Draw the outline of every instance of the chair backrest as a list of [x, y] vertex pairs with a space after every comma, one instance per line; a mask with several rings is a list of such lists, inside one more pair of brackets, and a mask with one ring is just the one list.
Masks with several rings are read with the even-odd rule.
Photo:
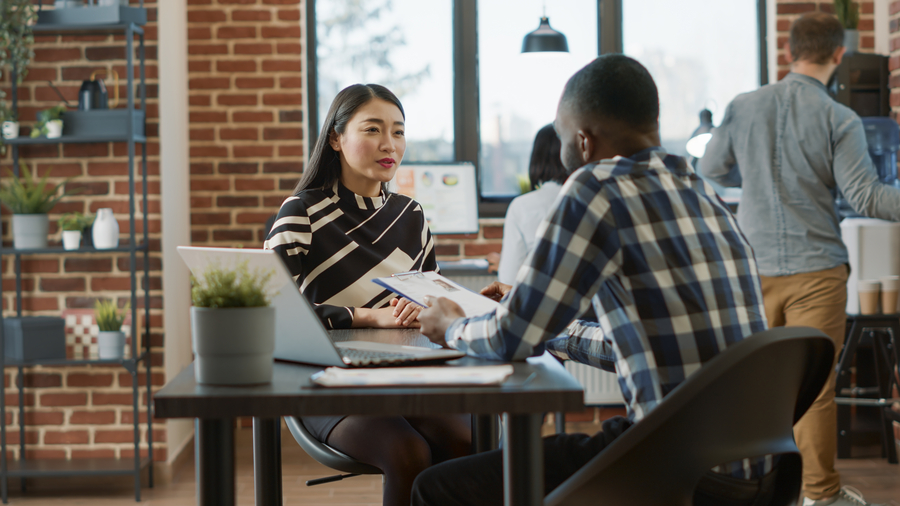
[[832, 340], [815, 329], [799, 327], [787, 328], [780, 327], [755, 334], [729, 347], [687, 379], [642, 420], [629, 429], [546, 498], [544, 506], [592, 504], [691, 505], [695, 486], [704, 474], [716, 465], [768, 454], [781, 454], [772, 504], [792, 504], [800, 494], [800, 461], [792, 432], [793, 423], [807, 410], [822, 388], [829, 374], [834, 355]]
[[323, 465], [345, 473], [360, 474], [382, 474], [381, 470], [374, 466], [360, 462], [318, 440], [311, 434], [297, 417], [284, 417], [285, 423], [296, 441], [310, 456]]

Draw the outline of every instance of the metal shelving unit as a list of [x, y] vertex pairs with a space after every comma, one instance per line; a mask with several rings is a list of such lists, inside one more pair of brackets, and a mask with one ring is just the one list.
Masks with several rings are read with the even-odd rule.
[[[70, 251], [57, 247], [29, 249], [0, 248], [0, 255], [13, 255], [15, 259], [16, 291], [16, 315], [22, 317], [22, 287], [21, 256], [50, 253], [55, 255], [129, 253], [130, 268], [132, 339], [129, 359], [74, 359], [19, 362], [6, 360], [2, 318], [0, 313], [0, 362], [5, 367], [17, 367], [16, 385], [18, 389], [19, 425], [20, 434], [25, 434], [24, 410], [24, 369], [35, 365], [56, 366], [108, 365], [118, 364], [131, 374], [132, 392], [134, 458], [99, 458], [66, 460], [38, 459], [26, 460], [25, 455], [25, 437], [19, 437], [19, 461], [7, 461], [6, 417], [0, 417], [0, 497], [3, 503], [8, 503], [8, 478], [19, 478], [22, 491], [26, 490], [25, 478], [41, 477], [116, 475], [134, 475], [135, 500], [140, 502], [142, 469], [148, 468], [149, 486], [153, 486], [153, 452], [152, 409], [149, 403], [151, 393], [149, 288], [149, 275], [147, 197], [147, 160], [146, 137], [134, 131], [134, 117], [137, 113], [134, 77], [135, 54], [134, 37], [138, 36], [139, 82], [140, 111], [146, 119], [146, 96], [144, 31], [141, 25], [128, 23], [104, 25], [34, 25], [34, 34], [55, 35], [124, 34], [126, 50], [127, 96], [127, 128], [119, 135], [100, 137], [85, 135], [66, 135], [56, 139], [21, 137], [4, 141], [11, 146], [14, 169], [17, 177], [19, 169], [19, 146], [34, 144], [52, 144], [106, 142], [126, 142], [128, 147], [129, 189], [129, 229], [128, 244], [111, 249], [99, 250], [90, 246]], [[140, 398], [138, 372], [142, 362], [146, 370], [147, 418], [146, 422], [148, 457], [140, 458]], [[136, 144], [141, 144], [142, 211], [143, 231], [140, 243], [135, 231], [136, 197], [135, 192]], [[137, 255], [143, 253], [144, 310], [143, 350], [137, 349], [138, 271]], [[16, 76], [16, 69], [12, 69], [12, 104], [14, 112], [18, 110]], [[0, 412], [5, 413], [5, 395], [0, 395]]]

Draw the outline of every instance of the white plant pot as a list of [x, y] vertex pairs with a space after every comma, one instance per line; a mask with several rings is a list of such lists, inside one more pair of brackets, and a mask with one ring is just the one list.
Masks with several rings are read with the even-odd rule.
[[63, 128], [63, 124], [62, 120], [51, 120], [46, 123], [47, 131], [46, 137], [49, 139], [61, 137]]
[[62, 238], [63, 248], [66, 250], [75, 250], [79, 249], [82, 237], [82, 232], [79, 230], [64, 230], [62, 233]]
[[12, 217], [12, 227], [14, 248], [19, 249], [38, 249], [47, 247], [47, 242], [49, 223], [48, 215], [44, 214], [14, 214]]
[[859, 32], [857, 29], [845, 29], [844, 34], [844, 45], [846, 49], [846, 52], [851, 54], [857, 52], [859, 47], [859, 39], [860, 41]]
[[101, 359], [120, 359], [124, 357], [124, 350], [126, 338], [124, 332], [120, 331], [99, 331], [97, 340], [98, 344], [98, 357]]
[[191, 307], [192, 346], [193, 344], [195, 376], [198, 383], [236, 385], [269, 383], [272, 379], [273, 356], [275, 344], [275, 307], [229, 308], [213, 308]]
[[118, 247], [119, 237], [119, 227], [111, 208], [103, 208], [98, 210], [92, 226], [92, 238], [93, 244], [96, 249], [112, 249]]
[[19, 123], [14, 121], [4, 121], [2, 124], [2, 137], [5, 139], [13, 139], [19, 136]]

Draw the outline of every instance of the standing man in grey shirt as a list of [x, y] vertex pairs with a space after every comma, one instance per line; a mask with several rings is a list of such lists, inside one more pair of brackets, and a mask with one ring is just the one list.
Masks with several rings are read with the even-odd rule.
[[[834, 208], [834, 192], [839, 189], [854, 210], [866, 216], [900, 221], [900, 190], [881, 184], [868, 153], [863, 123], [852, 110], [832, 100], [825, 86], [844, 56], [843, 29], [837, 19], [823, 12], [804, 15], [792, 24], [787, 52], [792, 62], [791, 73], [779, 82], [736, 97], [727, 109], [720, 127], [715, 130], [699, 166], [703, 176], [727, 186], [743, 186], [737, 220], [754, 250], [761, 275], [764, 303], [769, 326], [807, 326], [817, 328], [833, 338], [838, 355], [844, 342], [848, 253], [840, 235], [839, 220]], [[835, 470], [836, 436], [835, 371], [808, 413], [795, 426], [795, 437], [802, 456], [804, 505], [852, 505], [867, 504], [857, 492], [841, 487], [839, 474]]]

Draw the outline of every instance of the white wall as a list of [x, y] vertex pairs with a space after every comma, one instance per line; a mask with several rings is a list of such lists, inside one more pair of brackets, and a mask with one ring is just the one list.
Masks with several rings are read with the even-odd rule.
[[[165, 0], [158, 3], [159, 79], [161, 210], [162, 240], [162, 271], [164, 315], [164, 369], [167, 383], [192, 362], [189, 312], [190, 302], [189, 272], [178, 255], [175, 246], [190, 245], [189, 145], [187, 49], [187, 15], [186, 0]], [[168, 461], [170, 464], [194, 433], [192, 420], [167, 420]]]

